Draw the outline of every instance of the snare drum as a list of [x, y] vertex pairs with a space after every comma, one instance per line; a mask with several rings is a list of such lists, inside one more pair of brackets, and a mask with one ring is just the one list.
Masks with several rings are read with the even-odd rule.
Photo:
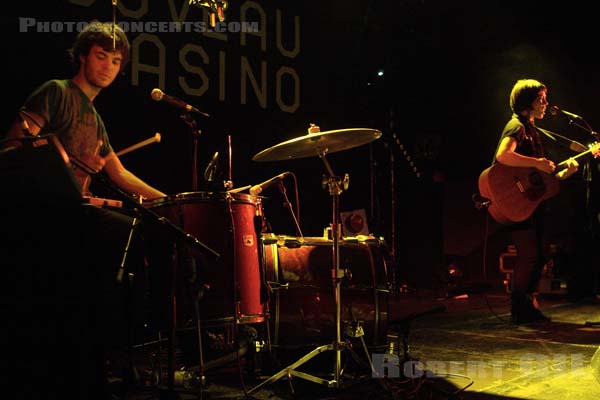
[[[217, 324], [234, 322], [239, 323], [251, 323], [265, 321], [260, 295], [261, 281], [260, 276], [257, 238], [254, 223], [256, 211], [256, 198], [248, 194], [211, 192], [190, 192], [178, 194], [146, 203], [147, 208], [164, 217], [209, 247], [220, 253], [220, 258], [216, 261], [199, 250], [188, 246], [177, 245], [178, 264], [188, 271], [178, 271], [179, 279], [196, 279], [199, 283], [195, 294], [199, 297], [199, 307], [200, 319], [205, 322]], [[185, 297], [177, 301], [190, 302]]]
[[[272, 344], [281, 347], [294, 347], [320, 345], [333, 341], [336, 334], [336, 322], [335, 287], [332, 279], [333, 259], [333, 241], [317, 237], [307, 237], [301, 238], [280, 236], [261, 238], [264, 254], [264, 260], [267, 283], [271, 290], [269, 303]], [[387, 248], [383, 240], [369, 237], [362, 240], [347, 239], [339, 240], [340, 268], [347, 271], [347, 277], [342, 280], [340, 297], [342, 333], [353, 333], [344, 329], [352, 326], [351, 322], [358, 321], [363, 325], [365, 344], [372, 346], [385, 346], [386, 340], [390, 286], [387, 269], [390, 264]]]

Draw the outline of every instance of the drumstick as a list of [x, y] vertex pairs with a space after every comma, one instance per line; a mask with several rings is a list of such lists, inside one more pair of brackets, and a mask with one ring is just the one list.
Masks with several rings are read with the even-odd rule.
[[[88, 195], [88, 189], [90, 182], [91, 178], [89, 174], [85, 177], [85, 178], [82, 184], [82, 192], [84, 195]], [[102, 145], [103, 145], [103, 141], [100, 139], [98, 139], [96, 146], [93, 153], [94, 155], [98, 155]]]
[[156, 143], [160, 142], [161, 138], [161, 135], [158, 131], [154, 136], [148, 139], [142, 141], [136, 144], [130, 146], [117, 152], [116, 153], [117, 156], [120, 156], [130, 152], [139, 148], [145, 146], [149, 144]]

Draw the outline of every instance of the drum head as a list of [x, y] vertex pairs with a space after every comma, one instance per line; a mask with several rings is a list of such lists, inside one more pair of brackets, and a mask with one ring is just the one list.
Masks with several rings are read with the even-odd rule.
[[235, 202], [241, 202], [256, 205], [257, 201], [256, 197], [249, 194], [239, 193], [217, 192], [183, 192], [152, 200], [144, 203], [145, 207], [152, 208], [176, 204], [208, 202], [224, 202], [229, 199]]

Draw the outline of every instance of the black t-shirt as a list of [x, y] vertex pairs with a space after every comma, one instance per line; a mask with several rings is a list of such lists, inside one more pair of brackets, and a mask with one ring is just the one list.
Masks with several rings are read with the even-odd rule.
[[[517, 141], [517, 145], [515, 152], [525, 156], [536, 157], [536, 158], [543, 157], [544, 153], [539, 132], [537, 130], [534, 125], [527, 121], [519, 118], [515, 115], [507, 122], [504, 128], [498, 144], [498, 147], [505, 137], [512, 137]], [[498, 163], [494, 153], [493, 164]]]

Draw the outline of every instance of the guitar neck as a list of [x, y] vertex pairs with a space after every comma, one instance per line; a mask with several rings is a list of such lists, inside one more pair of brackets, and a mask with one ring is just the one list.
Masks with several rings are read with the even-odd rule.
[[[593, 151], [593, 147], [592, 147], [587, 150], [578, 154], [577, 155], [570, 158], [571, 159], [577, 159], [592, 152]], [[568, 161], [568, 159], [557, 164], [557, 167], [566, 167], [566, 165]]]

